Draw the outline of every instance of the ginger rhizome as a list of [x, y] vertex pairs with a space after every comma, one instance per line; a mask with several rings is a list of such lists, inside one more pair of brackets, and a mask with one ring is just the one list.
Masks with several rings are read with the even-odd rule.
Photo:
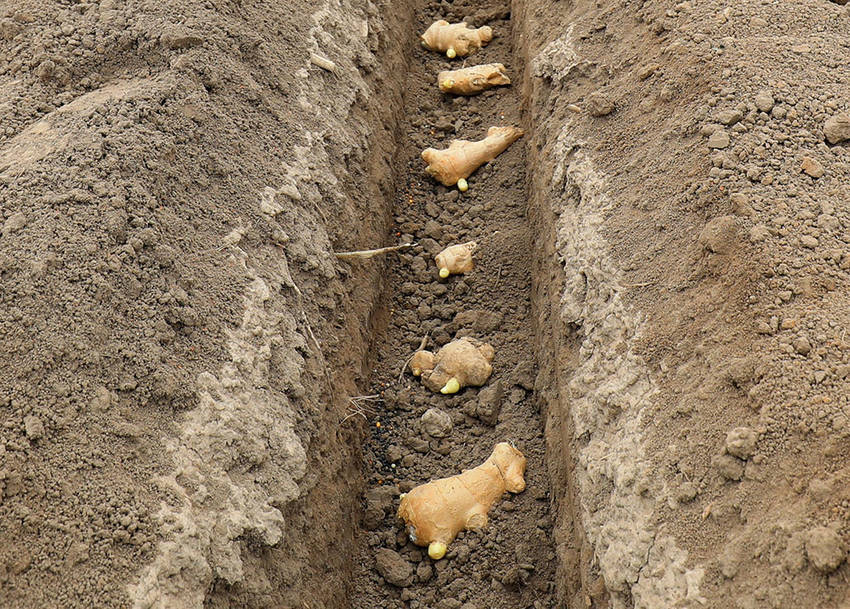
[[487, 137], [478, 141], [452, 140], [448, 148], [443, 150], [428, 148], [421, 153], [422, 159], [427, 163], [426, 172], [445, 186], [451, 186], [468, 177], [483, 164], [493, 160], [519, 138], [523, 135], [522, 129], [511, 126], [506, 127], [491, 127], [487, 133]]
[[478, 28], [469, 28], [465, 22], [451, 24], [444, 20], [439, 20], [431, 25], [421, 36], [422, 44], [426, 49], [445, 53], [450, 59], [457, 56], [464, 57], [474, 52], [484, 46], [492, 40], [493, 36], [492, 28], [485, 26]]
[[433, 391], [445, 394], [452, 394], [467, 386], [480, 386], [486, 383], [492, 372], [491, 363], [495, 354], [493, 346], [469, 337], [464, 337], [444, 345], [436, 354], [422, 349], [415, 353], [410, 362], [411, 372], [416, 376], [420, 376], [424, 385]]
[[419, 546], [427, 546], [430, 558], [437, 560], [444, 556], [448, 546], [461, 530], [477, 530], [486, 526], [490, 508], [505, 492], [518, 493], [525, 489], [524, 475], [526, 467], [526, 459], [522, 453], [507, 442], [497, 443], [489, 458], [481, 465], [452, 477], [435, 480], [415, 488], [402, 497], [397, 516], [405, 522], [411, 541]]
[[444, 92], [461, 95], [474, 95], [496, 86], [509, 85], [511, 82], [505, 71], [505, 65], [498, 63], [475, 66], [456, 70], [439, 72], [437, 79], [439, 88]]
[[473, 255], [477, 247], [477, 242], [471, 241], [466, 243], [453, 245], [446, 248], [435, 256], [435, 261], [439, 270], [439, 276], [444, 279], [453, 274], [462, 274], [470, 271], [474, 269]]

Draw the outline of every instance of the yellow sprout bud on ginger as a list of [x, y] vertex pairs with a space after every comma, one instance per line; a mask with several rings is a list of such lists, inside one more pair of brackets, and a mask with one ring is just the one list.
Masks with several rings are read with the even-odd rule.
[[468, 189], [468, 183], [466, 179], [462, 178], [457, 181], [457, 186], [460, 192], [466, 192]]
[[434, 354], [428, 351], [420, 350], [415, 353], [411, 359], [410, 364], [411, 373], [415, 376], [420, 376], [423, 370], [430, 370], [434, 368]]
[[451, 274], [462, 274], [473, 270], [474, 266], [473, 255], [477, 248], [477, 243], [473, 241], [465, 243], [450, 246], [440, 252], [435, 258], [435, 262], [440, 270], [439, 274], [441, 278], [445, 279]]
[[511, 81], [507, 75], [505, 66], [500, 63], [495, 63], [475, 66], [456, 70], [439, 72], [437, 79], [439, 88], [445, 92], [461, 95], [475, 95], [496, 86], [509, 85]]
[[421, 154], [422, 159], [428, 164], [425, 171], [445, 186], [453, 186], [461, 179], [466, 179], [483, 164], [493, 160], [524, 134], [521, 128], [510, 127], [491, 127], [487, 133], [487, 137], [478, 141], [452, 140], [447, 149], [439, 150], [432, 148], [425, 149]]
[[505, 441], [496, 445], [489, 458], [479, 466], [452, 477], [435, 480], [414, 488], [402, 498], [397, 515], [405, 522], [411, 541], [419, 546], [428, 546], [429, 557], [437, 561], [444, 556], [448, 546], [461, 530], [475, 530], [483, 528], [487, 523], [489, 509], [505, 492], [518, 493], [525, 489], [524, 475], [526, 467], [526, 459], [520, 451]]
[[435, 541], [430, 543], [428, 549], [428, 553], [430, 558], [434, 560], [438, 560], [444, 557], [447, 551], [447, 547], [444, 543]]
[[421, 36], [422, 43], [425, 48], [433, 51], [444, 52], [451, 59], [457, 56], [464, 57], [476, 51], [491, 41], [493, 37], [492, 27], [486, 26], [478, 28], [469, 28], [465, 22], [450, 24], [446, 21], [440, 20], [431, 25]]
[[417, 369], [424, 385], [432, 391], [447, 394], [456, 393], [466, 386], [480, 386], [486, 383], [492, 372], [491, 363], [495, 354], [491, 345], [469, 337], [464, 337], [444, 345], [436, 354], [423, 350], [416, 353], [411, 361], [411, 371], [416, 374]]
[[447, 381], [445, 385], [440, 389], [440, 393], [445, 394], [453, 394], [458, 392], [461, 389], [458, 379], [453, 377]]

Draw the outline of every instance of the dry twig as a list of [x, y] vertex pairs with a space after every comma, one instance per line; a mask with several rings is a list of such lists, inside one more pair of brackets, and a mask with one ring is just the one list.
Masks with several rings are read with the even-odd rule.
[[376, 249], [355, 251], [341, 252], [335, 253], [335, 256], [339, 259], [347, 260], [348, 259], [368, 259], [381, 254], [400, 250], [412, 247], [416, 244], [410, 243], [401, 245], [385, 247]]

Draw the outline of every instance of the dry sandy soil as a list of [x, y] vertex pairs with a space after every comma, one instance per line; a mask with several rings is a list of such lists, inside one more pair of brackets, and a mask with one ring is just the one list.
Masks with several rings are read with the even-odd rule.
[[[849, 607], [850, 487], [850, 305], [850, 7], [825, 0], [775, 1], [427, 0], [167, 0], [9, 1], [0, 4], [0, 416], [0, 607], [385, 609]], [[527, 490], [497, 502], [484, 531], [463, 533], [439, 562], [411, 543], [395, 515], [399, 494], [420, 483], [475, 466], [502, 440], [511, 440], [528, 456]], [[435, 72], [461, 63], [420, 48], [418, 35], [438, 17], [494, 27], [495, 40], [465, 63], [505, 63], [513, 84], [467, 100], [441, 94]], [[486, 340], [497, 350], [488, 385], [448, 397], [428, 392], [404, 367], [426, 334], [432, 349], [463, 335]], [[422, 172], [421, 149], [480, 136], [498, 123], [523, 126], [526, 136], [471, 177], [467, 194], [440, 186]], [[440, 282], [432, 256], [448, 244], [478, 240], [475, 271]], [[334, 253], [400, 243], [415, 246], [367, 260], [342, 261]]]

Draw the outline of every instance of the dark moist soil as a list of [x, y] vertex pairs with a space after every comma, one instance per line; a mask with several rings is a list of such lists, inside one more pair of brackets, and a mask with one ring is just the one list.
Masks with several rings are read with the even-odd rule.
[[[395, 256], [389, 267], [389, 298], [384, 313], [386, 328], [374, 347], [375, 359], [369, 394], [379, 398], [352, 403], [352, 419], [362, 410], [372, 434], [364, 449], [367, 485], [361, 549], [352, 605], [356, 608], [390, 607], [456, 609], [553, 606], [555, 564], [542, 424], [534, 391], [536, 373], [530, 303], [530, 230], [526, 217], [525, 137], [471, 176], [467, 193], [442, 187], [426, 175], [420, 153], [426, 147], [446, 148], [452, 138], [478, 140], [493, 125], [518, 125], [522, 119], [518, 90], [503, 87], [472, 98], [445, 96], [436, 87], [436, 72], [464, 65], [419, 47], [418, 35], [436, 19], [466, 20], [474, 26], [490, 24], [496, 37], [486, 48], [466, 59], [467, 66], [501, 61], [516, 84], [524, 67], [516, 63], [512, 44], [509, 3], [457, 2], [450, 4], [429, 3], [418, 13], [417, 32], [411, 32], [409, 44], [417, 47], [406, 82], [405, 116], [410, 117], [397, 156], [397, 174], [406, 177], [395, 201], [395, 236], [400, 243], [417, 242], [415, 247]], [[425, 549], [412, 544], [397, 517], [398, 494], [431, 479], [453, 475], [484, 462], [497, 442], [511, 440], [528, 457], [527, 490], [519, 495], [506, 495], [491, 509], [489, 525], [481, 532], [461, 533], [443, 560], [431, 561]], [[428, 347], [434, 350], [460, 336], [475, 336], [495, 347], [494, 371], [485, 389], [500, 388], [498, 416], [488, 417], [479, 399], [480, 388], [468, 388], [451, 397], [432, 393], [407, 371], [399, 383], [400, 370], [428, 333]], [[477, 240], [476, 270], [441, 282], [433, 258], [444, 246]], [[430, 407], [450, 413], [454, 428], [447, 438], [432, 438], [421, 428], [420, 417]], [[400, 553], [400, 559], [401, 587], [387, 582], [376, 569], [376, 552], [386, 548]]]

